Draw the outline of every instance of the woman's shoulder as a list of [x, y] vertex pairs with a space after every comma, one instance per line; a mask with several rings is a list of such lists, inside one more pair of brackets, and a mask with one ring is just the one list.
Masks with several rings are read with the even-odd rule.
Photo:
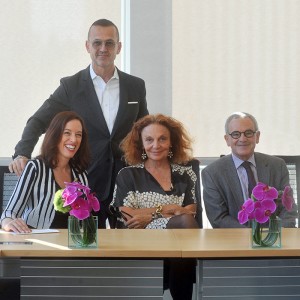
[[26, 167], [31, 168], [39, 169], [43, 168], [47, 168], [46, 167], [45, 163], [41, 160], [37, 158], [32, 159], [28, 160], [27, 165], [26, 163]]
[[142, 174], [144, 171], [145, 170], [144, 165], [142, 162], [141, 164], [139, 164], [127, 166], [121, 169], [118, 174], [118, 177], [126, 178], [126, 177], [128, 178], [132, 176], [134, 176], [138, 174]]
[[143, 163], [139, 163], [141, 164], [131, 165], [127, 166], [122, 168], [119, 172], [120, 173], [127, 173], [136, 172], [136, 171], [138, 172], [144, 169], [144, 165]]
[[197, 176], [193, 169], [191, 165], [185, 164], [171, 164], [172, 171], [174, 174], [178, 174], [182, 176], [187, 176], [191, 178], [194, 182], [197, 178]]
[[36, 158], [28, 160], [24, 169], [21, 176], [22, 176], [23, 180], [25, 178], [31, 177], [30, 178], [38, 176], [38, 177], [43, 176], [49, 172], [49, 168], [46, 166], [44, 162]]
[[172, 171], [175, 172], [181, 173], [181, 174], [190, 172], [192, 170], [192, 166], [191, 165], [181, 164], [171, 164]]

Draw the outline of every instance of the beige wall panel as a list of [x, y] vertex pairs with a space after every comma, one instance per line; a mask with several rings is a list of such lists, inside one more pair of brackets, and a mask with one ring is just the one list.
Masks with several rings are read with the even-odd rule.
[[255, 150], [272, 154], [300, 154], [299, 122], [300, 88], [300, 1], [294, 0], [187, 0], [183, 1], [173, 0], [173, 116], [179, 119], [185, 124], [195, 140], [194, 155], [199, 156], [217, 156], [222, 153], [229, 153], [230, 149], [226, 145], [223, 138], [225, 118], [234, 111], [245, 111], [253, 114], [257, 119], [262, 132], [260, 143]]
[[[90, 59], [85, 47], [85, 43], [89, 26], [96, 20], [100, 18], [108, 18], [115, 22], [117, 26], [121, 27], [121, 0], [106, 0], [22, 0], [0, 0], [0, 45], [1, 49], [0, 62], [0, 76], [1, 80], [0, 97], [1, 116], [0, 121], [0, 157], [7, 157], [13, 154], [15, 145], [19, 140], [26, 121], [30, 117], [58, 86], [60, 78], [71, 75], [88, 66]], [[39, 152], [39, 144], [35, 149], [34, 155]], [[117, 65], [120, 66], [120, 56], [117, 61]]]

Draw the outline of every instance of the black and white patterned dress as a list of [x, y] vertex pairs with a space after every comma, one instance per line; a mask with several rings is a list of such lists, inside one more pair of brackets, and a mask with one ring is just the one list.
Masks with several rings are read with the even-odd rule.
[[[176, 204], [184, 207], [185, 206], [196, 203], [195, 192], [196, 176], [191, 166], [187, 166], [175, 164], [171, 164], [171, 179], [173, 187], [172, 191], [164, 191], [163, 189], [153, 176], [146, 170], [144, 164], [141, 164], [127, 167], [122, 169], [117, 176], [113, 200], [112, 204], [116, 207], [126, 206], [134, 209], [145, 208], [152, 208], [158, 205]], [[170, 218], [159, 218], [154, 220], [145, 227], [148, 229], [165, 229]]]

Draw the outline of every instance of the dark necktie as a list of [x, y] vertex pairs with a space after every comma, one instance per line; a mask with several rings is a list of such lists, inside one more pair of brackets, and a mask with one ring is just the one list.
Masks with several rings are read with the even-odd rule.
[[256, 185], [256, 180], [255, 180], [253, 172], [251, 168], [251, 163], [247, 161], [244, 161], [242, 164], [242, 165], [246, 170], [248, 178], [248, 189], [249, 197], [251, 197], [251, 194], [253, 189]]

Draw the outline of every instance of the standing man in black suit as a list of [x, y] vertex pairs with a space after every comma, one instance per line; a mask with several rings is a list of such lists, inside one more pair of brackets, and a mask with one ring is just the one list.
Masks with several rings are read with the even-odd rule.
[[145, 82], [141, 79], [122, 72], [116, 68], [114, 63], [116, 56], [120, 53], [122, 44], [119, 40], [119, 31], [115, 24], [105, 19], [101, 19], [94, 22], [89, 29], [86, 47], [92, 61], [91, 65], [72, 76], [61, 79], [60, 85], [27, 122], [20, 140], [16, 146], [12, 162], [9, 167], [10, 171], [20, 175], [39, 138], [46, 130], [52, 119], [58, 112], [71, 110], [77, 112], [84, 120], [87, 128], [92, 157], [91, 163], [88, 172], [89, 185], [102, 202], [99, 214], [99, 228], [106, 228], [106, 218], [112, 221], [108, 208], [112, 198], [113, 190], [117, 173], [125, 165], [121, 159], [122, 154], [119, 148], [120, 141], [127, 135], [136, 120], [148, 114], [146, 99], [146, 93]]

